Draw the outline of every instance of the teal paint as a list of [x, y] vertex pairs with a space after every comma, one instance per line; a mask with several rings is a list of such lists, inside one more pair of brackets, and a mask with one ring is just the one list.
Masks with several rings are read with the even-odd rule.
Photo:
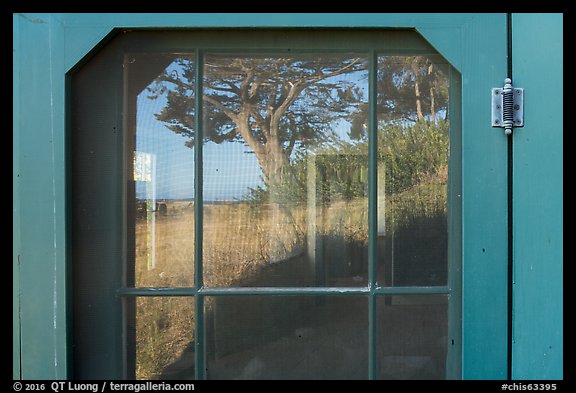
[[505, 14], [479, 14], [463, 27], [462, 106], [462, 237], [463, 258], [462, 301], [463, 305], [462, 324], [463, 379], [505, 379], [507, 368], [507, 181], [506, 177], [507, 159], [507, 139], [502, 131], [491, 127], [490, 92], [492, 87], [501, 85], [502, 75], [506, 74], [506, 43]]
[[195, 118], [194, 129], [195, 127], [194, 148], [195, 158], [194, 221], [194, 231], [195, 241], [194, 245], [195, 259], [195, 270], [194, 283], [196, 292], [195, 301], [195, 365], [194, 370], [196, 380], [204, 380], [207, 363], [205, 354], [204, 313], [204, 298], [202, 295], [198, 296], [198, 292], [203, 286], [203, 184], [203, 126], [203, 86], [204, 78], [203, 74], [204, 60], [202, 51], [197, 49], [195, 52], [195, 76], [196, 90], [194, 114]]
[[[449, 61], [452, 66], [458, 71], [462, 71], [463, 51], [464, 42], [461, 37], [463, 29], [460, 26], [456, 27], [439, 26], [427, 27], [418, 27], [417, 30], [422, 36], [428, 40], [431, 45]], [[468, 23], [472, 16], [468, 15], [463, 17], [462, 22]], [[454, 39], [455, 37], [459, 37], [459, 39]]]
[[15, 133], [19, 135], [19, 144], [14, 147], [20, 170], [19, 189], [20, 216], [15, 233], [21, 233], [21, 243], [16, 251], [21, 257], [20, 287], [21, 291], [22, 377], [38, 379], [66, 378], [67, 374], [65, 293], [66, 254], [65, 179], [64, 75], [115, 27], [185, 27], [196, 28], [219, 27], [299, 27], [303, 28], [344, 27], [372, 28], [383, 27], [415, 28], [462, 73], [462, 172], [463, 294], [462, 377], [495, 379], [506, 377], [506, 178], [506, 140], [502, 133], [491, 128], [489, 106], [483, 104], [491, 87], [500, 86], [505, 70], [505, 14], [353, 14], [245, 14], [26, 14], [14, 25], [20, 45], [18, 85], [20, 89]]
[[460, 379], [462, 375], [462, 259], [462, 176], [461, 136], [462, 122], [461, 111], [462, 107], [461, 98], [461, 76], [454, 68], [450, 68], [450, 90], [449, 94], [450, 132], [449, 176], [448, 205], [448, 293], [448, 346], [446, 366], [447, 374], [447, 379]]
[[281, 287], [249, 287], [227, 288], [223, 287], [205, 288], [199, 288], [183, 287], [181, 288], [121, 288], [116, 291], [117, 296], [148, 296], [152, 297], [163, 296], [236, 296], [267, 295], [271, 296], [308, 295], [318, 296], [325, 295], [368, 295], [372, 293], [376, 295], [448, 295], [450, 290], [446, 287], [379, 287], [372, 289], [365, 287], [307, 287], [303, 288]]
[[[195, 130], [194, 147], [195, 172], [194, 197], [195, 201], [194, 208], [194, 218], [195, 240], [194, 247], [195, 266], [194, 279], [195, 289], [199, 290], [204, 285], [203, 276], [203, 169], [203, 103], [203, 99], [195, 99], [195, 103], [194, 114], [195, 118], [194, 123]], [[204, 63], [202, 51], [196, 49], [194, 58], [195, 64], [195, 71], [196, 95], [202, 97], [203, 95], [203, 84], [204, 80], [203, 73], [203, 65]]]
[[368, 82], [369, 87], [368, 130], [368, 188], [368, 284], [371, 294], [368, 299], [368, 379], [371, 380], [377, 379], [378, 370], [377, 347], [378, 327], [377, 308], [377, 300], [372, 292], [377, 286], [378, 237], [378, 224], [377, 217], [378, 207], [377, 203], [378, 197], [378, 127], [377, 100], [377, 76], [378, 58], [375, 51], [371, 50], [369, 54], [369, 59]]
[[205, 339], [205, 329], [204, 306], [204, 296], [197, 296], [194, 298], [195, 302], [195, 334], [194, 338], [195, 344], [195, 364], [194, 371], [196, 380], [206, 380], [206, 375], [207, 365]]
[[254, 28], [262, 29], [287, 27], [292, 28], [415, 28], [426, 38], [460, 71], [461, 65], [463, 43], [461, 42], [462, 26], [478, 16], [474, 14], [431, 14], [357, 13], [352, 15], [347, 13], [322, 14], [282, 13], [239, 14], [235, 13], [173, 14], [125, 14], [119, 13], [87, 14], [56, 14], [66, 27], [66, 47], [65, 58], [66, 70], [70, 70], [76, 64], [109, 33], [115, 28]]
[[[62, 379], [66, 377], [70, 365], [68, 357], [68, 331], [70, 327], [67, 309], [68, 305], [69, 269], [67, 254], [69, 247], [69, 234], [66, 230], [67, 226], [67, 166], [66, 159], [67, 137], [66, 132], [60, 131], [66, 129], [66, 105], [51, 106], [51, 119], [52, 159], [55, 173], [62, 172], [63, 176], [53, 176], [53, 196], [54, 217], [53, 221], [54, 239], [54, 264], [52, 277], [55, 289], [53, 293], [54, 302], [53, 307], [54, 318], [53, 323], [57, 326], [53, 335], [55, 359], [58, 359], [59, 366], [55, 370], [55, 379]], [[50, 67], [51, 102], [66, 103], [66, 90], [65, 77], [60, 71], [64, 66], [64, 59], [56, 54], [64, 52], [64, 30], [62, 25], [56, 17], [51, 15], [49, 19], [51, 48]], [[59, 291], [58, 288], [65, 288]]]
[[65, 314], [65, 226], [64, 153], [64, 77], [62, 56], [56, 55], [64, 50], [61, 44], [61, 26], [50, 15], [36, 15], [16, 16], [20, 50], [18, 83], [19, 89], [19, 111], [17, 115], [19, 143], [15, 157], [19, 158], [20, 254], [21, 366], [21, 376], [25, 379], [60, 379], [66, 377], [66, 353], [67, 347]]
[[20, 281], [19, 263], [21, 246], [20, 237], [20, 199], [19, 184], [20, 160], [19, 156], [20, 134], [19, 130], [20, 90], [19, 85], [20, 49], [19, 26], [19, 17], [14, 14], [13, 19], [14, 32], [13, 37], [13, 146], [13, 206], [12, 210], [13, 218], [13, 372], [12, 370], [13, 379], [21, 379], [20, 360]]
[[513, 181], [514, 241], [513, 332], [512, 379], [563, 379], [563, 137], [563, 14], [512, 14], [513, 85], [525, 88], [525, 127], [514, 129], [514, 170]]

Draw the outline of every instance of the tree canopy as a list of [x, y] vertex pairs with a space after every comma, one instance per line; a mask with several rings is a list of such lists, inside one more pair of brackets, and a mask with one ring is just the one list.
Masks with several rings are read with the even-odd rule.
[[[349, 197], [365, 191], [366, 185], [358, 176], [365, 178], [366, 140], [368, 105], [367, 59], [344, 54], [314, 55], [211, 55], [204, 57], [203, 72], [203, 141], [212, 143], [243, 142], [255, 155], [262, 170], [265, 189], [253, 190], [253, 195], [260, 195], [273, 184], [286, 183], [286, 174], [290, 173], [293, 190], [282, 187], [287, 196], [305, 188], [305, 156], [300, 153], [313, 146], [319, 152], [331, 152], [318, 162], [351, 184], [332, 185]], [[387, 162], [387, 179], [396, 179], [385, 189], [400, 192], [444, 165], [447, 146], [448, 75], [448, 67], [433, 56], [380, 56], [378, 60], [377, 83], [377, 102], [380, 158]], [[172, 131], [185, 137], [187, 146], [194, 147], [195, 102], [196, 98], [195, 61], [191, 57], [181, 56], [148, 87], [153, 99], [164, 93], [168, 104], [155, 116]], [[334, 129], [338, 121], [349, 122], [349, 141], [337, 137]], [[437, 117], [444, 113], [444, 120]]]
[[[448, 65], [442, 62], [435, 56], [380, 56], [378, 60], [377, 77], [377, 107], [378, 119], [386, 124], [391, 123], [411, 123], [428, 121], [436, 125], [438, 113], [445, 113], [444, 119], [447, 119], [448, 99]], [[368, 112], [367, 107], [362, 110], [356, 111], [353, 116], [352, 125], [349, 134], [351, 138], [360, 139], [366, 136], [366, 127]]]
[[[266, 184], [280, 178], [295, 148], [318, 145], [334, 136], [332, 127], [335, 120], [348, 118], [358, 111], [366, 95], [358, 81], [366, 78], [367, 61], [363, 58], [338, 55], [320, 57], [307, 55], [279, 57], [263, 56], [224, 56], [210, 55], [205, 58], [203, 88], [204, 112], [204, 140], [219, 143], [226, 141], [244, 142], [253, 151], [262, 169]], [[194, 144], [194, 108], [195, 102], [194, 61], [186, 58], [177, 59], [178, 70], [166, 71], [160, 75], [151, 91], [156, 95], [161, 92], [166, 94], [167, 104], [157, 116], [171, 130], [187, 138], [186, 144], [191, 148]]]

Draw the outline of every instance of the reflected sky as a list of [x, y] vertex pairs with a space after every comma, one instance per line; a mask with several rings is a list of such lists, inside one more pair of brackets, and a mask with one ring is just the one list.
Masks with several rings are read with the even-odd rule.
[[[186, 138], [167, 129], [164, 123], [155, 118], [155, 114], [160, 112], [166, 105], [166, 99], [163, 95], [154, 100], [149, 99], [147, 90], [138, 95], [137, 135], [137, 151], [156, 153], [156, 198], [161, 199], [194, 199], [194, 149], [185, 146]], [[250, 149], [241, 143], [227, 142], [217, 145], [211, 142], [203, 145], [204, 163], [204, 197], [205, 201], [232, 200], [240, 198], [246, 193], [249, 186], [253, 188], [265, 185], [261, 178], [262, 173], [255, 158]], [[137, 198], [142, 199], [146, 198], [146, 191], [145, 184], [138, 182], [137, 187]]]
[[[169, 130], [164, 123], [155, 117], [167, 104], [166, 94], [159, 94], [156, 99], [149, 99], [150, 93], [146, 88], [137, 96], [137, 128], [136, 151], [155, 154], [155, 190], [157, 199], [194, 199], [194, 150], [184, 145], [188, 139]], [[225, 142], [218, 144], [210, 142], [203, 144], [203, 195], [206, 202], [244, 199], [250, 188], [264, 187], [263, 172], [251, 148], [244, 143], [234, 142]], [[350, 123], [341, 118], [333, 123], [333, 130], [337, 137], [344, 141], [350, 141], [349, 135]], [[136, 198], [147, 199], [145, 182], [136, 182]], [[354, 82], [367, 78], [365, 73], [350, 73], [345, 77]], [[167, 67], [168, 73], [179, 69], [175, 62]], [[340, 77], [326, 79], [326, 82], [336, 81]], [[368, 93], [366, 87], [363, 92], [365, 100]], [[358, 86], [365, 87], [366, 80], [363, 84], [358, 83]]]
[[[152, 152], [156, 153], [156, 198], [161, 199], [194, 199], [194, 149], [187, 148], [184, 144], [187, 139], [167, 129], [164, 124], [156, 119], [154, 114], [160, 112], [166, 104], [166, 99], [162, 96], [155, 100], [147, 99], [148, 94], [145, 90], [138, 97], [137, 130], [138, 128], [137, 151]], [[212, 143], [205, 143], [203, 147], [204, 161], [204, 197], [205, 201], [233, 200], [242, 198], [249, 188], [264, 186], [262, 179], [262, 172], [256, 159], [250, 148], [241, 143], [233, 142], [225, 142], [219, 145]], [[337, 135], [344, 140], [348, 140], [349, 123], [344, 120], [335, 128]], [[137, 181], [137, 199], [146, 199], [145, 185]]]
[[[156, 199], [194, 199], [194, 150], [184, 145], [189, 139], [168, 129], [165, 123], [155, 117], [167, 106], [166, 90], [155, 99], [150, 99], [149, 91], [145, 88], [137, 97], [137, 132], [136, 151], [155, 154], [155, 181]], [[225, 141], [221, 143], [205, 142], [203, 146], [203, 194], [205, 202], [243, 199], [251, 188], [265, 187], [263, 170], [251, 148], [246, 143]], [[432, 63], [424, 57], [392, 57], [378, 58], [379, 74], [379, 88], [394, 92], [395, 96], [389, 95], [387, 100], [379, 97], [379, 111], [384, 111], [379, 116], [380, 121], [395, 121], [401, 124], [414, 124], [416, 114], [409, 115], [414, 111], [414, 96], [413, 87], [410, 81], [410, 61], [417, 65], [425, 73], [433, 69], [428, 65], [435, 62], [435, 70], [442, 69], [441, 73], [427, 81], [438, 84], [444, 77], [447, 65], [434, 57]], [[322, 83], [332, 84], [336, 85], [345, 80], [361, 90], [361, 101], [366, 102], [368, 93], [366, 70], [352, 72], [325, 79]], [[350, 142], [349, 133], [351, 125], [344, 115], [332, 121], [330, 126], [336, 137], [345, 142]], [[446, 99], [442, 95], [442, 82], [435, 88], [437, 92], [435, 114], [441, 118], [446, 118]], [[165, 68], [167, 72], [181, 78], [186, 77], [184, 66], [177, 59]], [[425, 85], [423, 89], [422, 107], [426, 118], [430, 119], [429, 103], [426, 97], [429, 89], [433, 85]], [[136, 182], [136, 196], [140, 199], [146, 198], [147, 186], [142, 182]], [[232, 64], [232, 58], [215, 58], [210, 61], [223, 69]], [[213, 87], [205, 81], [205, 92], [214, 97]], [[307, 108], [297, 101], [293, 104], [301, 106], [294, 111], [307, 111]], [[296, 142], [292, 155], [297, 151], [300, 142]], [[233, 94], [220, 93], [222, 97], [233, 97]], [[392, 75], [388, 80], [391, 85], [386, 85], [386, 74]], [[298, 65], [298, 56], [293, 60], [292, 66]], [[306, 88], [300, 95], [308, 94]], [[422, 81], [426, 80], [426, 75], [422, 75]], [[237, 105], [233, 99], [230, 105]], [[279, 57], [279, 65], [283, 61]], [[151, 81], [149, 88], [155, 83]], [[172, 89], [174, 84], [167, 88]]]

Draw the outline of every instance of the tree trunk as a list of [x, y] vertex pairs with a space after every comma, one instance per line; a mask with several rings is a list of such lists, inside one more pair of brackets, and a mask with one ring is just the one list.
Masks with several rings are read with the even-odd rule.
[[[435, 126], [436, 123], [435, 104], [435, 99], [434, 88], [433, 83], [430, 88], [430, 95], [431, 105], [430, 109], [432, 122]], [[433, 72], [433, 63], [431, 63], [428, 69], [428, 75], [430, 76]]]
[[415, 87], [416, 103], [416, 107], [418, 119], [418, 121], [422, 121], [424, 120], [422, 110], [421, 100], [421, 96], [419, 84], [416, 78], [415, 79]]
[[264, 145], [258, 141], [250, 136], [252, 135], [247, 131], [242, 132], [244, 128], [248, 128], [250, 126], [246, 124], [241, 125], [237, 124], [240, 133], [248, 145], [255, 153], [258, 162], [263, 172], [265, 184], [268, 186], [280, 183], [283, 179], [285, 167], [288, 165], [288, 158], [277, 135], [270, 133], [271, 135]]
[[418, 119], [418, 121], [423, 121], [424, 119], [422, 111], [421, 96], [419, 80], [418, 75], [417, 65], [413, 63], [412, 64], [412, 70], [414, 78], [415, 91], [416, 101], [416, 108]]
[[266, 145], [266, 153], [267, 157], [268, 173], [269, 179], [272, 184], [277, 183], [275, 184], [281, 183], [284, 177], [284, 170], [287, 164], [288, 164], [288, 160], [279, 140], [277, 137], [271, 137]]

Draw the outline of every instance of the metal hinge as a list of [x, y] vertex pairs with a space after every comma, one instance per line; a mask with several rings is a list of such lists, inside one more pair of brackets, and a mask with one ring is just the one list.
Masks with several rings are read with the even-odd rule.
[[492, 88], [492, 127], [498, 127], [505, 128], [505, 134], [510, 136], [513, 127], [523, 127], [524, 123], [523, 104], [523, 89], [519, 88], [513, 87], [511, 83], [511, 79], [506, 78], [505, 83], [503, 88]]

